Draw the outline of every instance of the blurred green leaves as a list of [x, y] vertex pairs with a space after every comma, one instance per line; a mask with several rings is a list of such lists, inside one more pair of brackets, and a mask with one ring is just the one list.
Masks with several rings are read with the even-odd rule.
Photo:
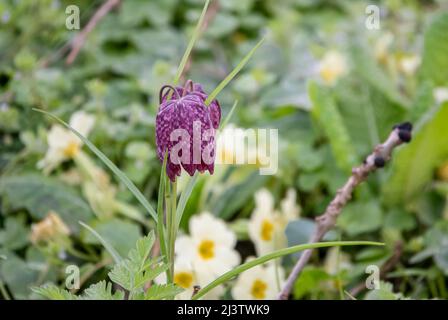
[[428, 184], [432, 178], [435, 169], [448, 155], [448, 127], [446, 124], [448, 117], [448, 102], [433, 111], [432, 116], [419, 131], [415, 132], [412, 143], [397, 151], [392, 162], [392, 167], [391, 174], [384, 186], [383, 191], [383, 195], [387, 203], [392, 204], [403, 203], [410, 200]]
[[424, 48], [421, 71], [422, 75], [425, 79], [432, 80], [437, 85], [448, 85], [448, 74], [446, 71], [448, 68], [448, 13], [439, 13], [433, 20], [425, 32], [424, 43]]
[[37, 220], [43, 219], [51, 210], [57, 212], [73, 232], [78, 232], [79, 228], [78, 221], [88, 221], [93, 215], [91, 210], [87, 203], [81, 198], [77, 192], [70, 187], [54, 179], [34, 174], [25, 174], [21, 175], [4, 177], [0, 180], [0, 194], [3, 200], [3, 212], [9, 212], [24, 209], [28, 210], [33, 218]]
[[335, 104], [330, 92], [322, 87], [313, 82], [310, 82], [308, 88], [309, 97], [312, 103], [312, 113], [318, 122], [321, 130], [329, 141], [336, 161], [339, 167], [350, 173], [351, 168], [356, 164], [357, 158], [355, 151], [351, 143], [349, 135], [346, 129], [341, 116]]

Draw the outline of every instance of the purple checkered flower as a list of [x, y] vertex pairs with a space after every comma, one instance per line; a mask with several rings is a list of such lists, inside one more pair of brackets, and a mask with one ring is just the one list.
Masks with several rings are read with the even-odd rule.
[[217, 100], [213, 100], [208, 108], [205, 104], [205, 101], [208, 97], [200, 84], [194, 84], [190, 79], [183, 87], [174, 87], [167, 85], [163, 86], [160, 91], [160, 104], [158, 113], [156, 119], [156, 135], [157, 153], [160, 161], [163, 161], [166, 152], [168, 153], [167, 166], [166, 172], [171, 181], [175, 182], [176, 176], [180, 176], [181, 167], [192, 176], [197, 170], [202, 173], [207, 170], [213, 175], [214, 170], [215, 150], [215, 134], [216, 130], [219, 126], [221, 115], [220, 105]]

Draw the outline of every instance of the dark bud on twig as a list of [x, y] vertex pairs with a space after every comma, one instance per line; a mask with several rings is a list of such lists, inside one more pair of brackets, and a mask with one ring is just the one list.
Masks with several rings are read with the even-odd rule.
[[411, 141], [412, 137], [411, 131], [406, 130], [402, 129], [401, 128], [398, 132], [398, 137], [399, 135], [400, 140], [407, 143]]
[[385, 162], [384, 158], [380, 156], [376, 156], [374, 159], [374, 163], [377, 168], [381, 168], [385, 166]]
[[399, 124], [398, 124], [393, 127], [393, 129], [397, 129], [411, 132], [413, 127], [412, 124], [413, 123], [408, 122], [404, 122]]

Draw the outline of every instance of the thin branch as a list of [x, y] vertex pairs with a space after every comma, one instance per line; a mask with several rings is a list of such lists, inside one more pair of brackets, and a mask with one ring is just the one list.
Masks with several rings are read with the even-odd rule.
[[71, 50], [66, 59], [66, 64], [69, 65], [73, 63], [85, 42], [88, 35], [95, 27], [100, 20], [110, 11], [119, 4], [121, 0], [108, 0], [102, 4], [91, 18], [88, 23], [85, 27], [73, 40], [71, 44]]
[[[343, 187], [339, 190], [322, 215], [316, 218], [316, 228], [309, 242], [313, 243], [321, 241], [325, 234], [336, 225], [337, 218], [346, 204], [351, 199], [354, 189], [361, 183], [366, 180], [369, 174], [379, 168], [384, 167], [385, 163], [390, 160], [393, 149], [398, 146], [411, 140], [412, 123], [407, 122], [395, 126], [387, 139], [383, 144], [377, 145], [372, 153], [365, 160], [362, 165], [352, 169], [352, 174]], [[294, 267], [277, 299], [283, 300], [287, 300], [297, 278], [309, 260], [313, 251], [310, 249], [304, 251]]]

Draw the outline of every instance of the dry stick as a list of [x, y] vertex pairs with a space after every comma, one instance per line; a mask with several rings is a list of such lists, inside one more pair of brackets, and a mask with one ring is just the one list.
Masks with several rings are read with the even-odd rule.
[[[361, 165], [352, 169], [352, 174], [348, 180], [342, 188], [338, 190], [336, 195], [330, 203], [323, 214], [316, 218], [316, 228], [309, 242], [310, 243], [320, 242], [326, 233], [335, 226], [337, 218], [343, 208], [351, 198], [354, 190], [358, 185], [367, 179], [369, 173], [384, 166], [386, 162], [390, 160], [393, 149], [402, 144], [411, 140], [412, 125], [408, 122], [395, 126], [386, 141], [382, 144], [376, 146], [372, 154], [369, 155]], [[313, 251], [311, 248], [303, 252], [293, 269], [277, 299], [283, 300], [287, 300], [297, 278], [309, 260]]]
[[107, 0], [95, 13], [89, 21], [85, 27], [74, 39], [71, 45], [72, 49], [66, 59], [66, 64], [69, 65], [73, 63], [82, 47], [83, 46], [88, 35], [94, 28], [101, 19], [111, 10], [120, 3], [121, 0]]

